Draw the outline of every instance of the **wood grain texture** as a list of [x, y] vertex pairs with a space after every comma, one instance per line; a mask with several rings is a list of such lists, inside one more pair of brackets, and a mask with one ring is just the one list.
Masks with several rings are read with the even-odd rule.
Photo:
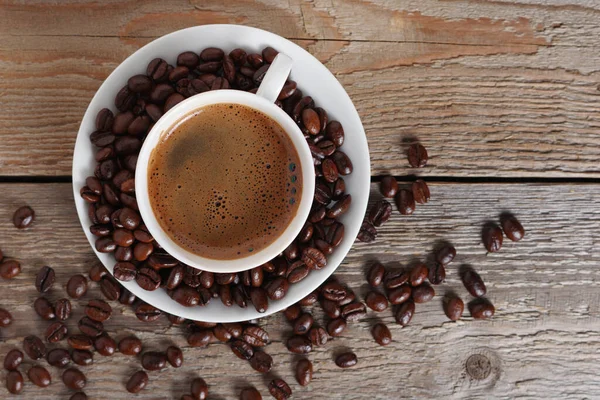
[[0, 175], [70, 175], [72, 148], [81, 117], [101, 81], [128, 55], [154, 38], [180, 28], [207, 23], [240, 23], [260, 27], [291, 38], [321, 60], [341, 81], [359, 111], [369, 140], [373, 173], [411, 174], [404, 157], [405, 143], [416, 137], [426, 145], [432, 157], [429, 167], [419, 172], [430, 176], [569, 177], [600, 177], [600, 169], [596, 161], [600, 156], [598, 91], [600, 57], [597, 20], [600, 8], [591, 0], [546, 1], [536, 0], [471, 2], [459, 0], [450, 2], [433, 0], [398, 2], [387, 0], [364, 1], [318, 0], [310, 3], [294, 0], [288, 2], [241, 0], [226, 2], [212, 1], [178, 1], [50, 2], [3, 2], [0, 9], [0, 78]]
[[[180, 327], [170, 327], [163, 317], [157, 324], [142, 324], [131, 311], [114, 302], [115, 316], [105, 324], [110, 334], [117, 338], [133, 333], [144, 340], [145, 349], [160, 350], [173, 343], [184, 347], [185, 367], [151, 374], [151, 383], [137, 398], [153, 399], [178, 398], [189, 390], [190, 379], [201, 375], [209, 384], [212, 399], [235, 399], [241, 387], [253, 384], [269, 399], [266, 383], [277, 375], [287, 380], [297, 399], [484, 398], [593, 398], [600, 395], [600, 384], [596, 378], [597, 348], [600, 341], [600, 272], [597, 268], [600, 256], [594, 248], [600, 240], [600, 185], [435, 184], [431, 186], [432, 202], [418, 207], [413, 216], [400, 216], [395, 209], [391, 221], [380, 230], [377, 241], [369, 245], [357, 242], [336, 275], [351, 286], [361, 298], [367, 293], [364, 271], [375, 258], [392, 267], [407, 266], [415, 259], [426, 259], [437, 241], [450, 239], [459, 253], [447, 271], [447, 283], [436, 287], [437, 295], [432, 302], [417, 307], [417, 313], [410, 326], [400, 330], [389, 311], [369, 315], [365, 320], [351, 325], [344, 335], [309, 355], [315, 366], [314, 382], [304, 389], [295, 382], [292, 369], [298, 357], [288, 354], [283, 341], [291, 332], [281, 315], [271, 316], [260, 322], [269, 331], [273, 342], [266, 349], [276, 360], [273, 372], [265, 378], [233, 356], [224, 344], [213, 344], [204, 350], [188, 348]], [[48, 323], [39, 320], [29, 306], [36, 297], [32, 279], [40, 266], [48, 264], [56, 269], [57, 283], [48, 296], [52, 300], [65, 296], [64, 285], [73, 273], [84, 273], [97, 261], [78, 225], [70, 184], [4, 184], [0, 186], [0, 234], [4, 255], [21, 259], [24, 272], [12, 281], [0, 281], [2, 296], [1, 306], [11, 311], [16, 322], [0, 332], [0, 356], [19, 344], [24, 336], [33, 332], [40, 334]], [[479, 271], [488, 286], [488, 296], [497, 308], [496, 316], [491, 321], [475, 321], [467, 316], [458, 323], [449, 322], [441, 311], [441, 297], [452, 290], [469, 302], [470, 298], [460, 282], [457, 271], [461, 264], [470, 264]], [[117, 355], [109, 359], [96, 355], [93, 367], [82, 367], [89, 379], [85, 391], [93, 399], [128, 397], [123, 387], [126, 378], [139, 368], [139, 359]], [[521, 243], [506, 242], [501, 252], [487, 255], [479, 239], [482, 223], [495, 219], [504, 210], [515, 212], [528, 232]], [[48, 399], [69, 396], [59, 379], [59, 371], [51, 367], [53, 382], [49, 389], [39, 389], [27, 381], [22, 398]], [[37, 211], [36, 221], [30, 230], [17, 231], [10, 222], [13, 210], [24, 204], [29, 204]], [[465, 365], [471, 355], [484, 355], [491, 364], [491, 374], [485, 380], [475, 380], [466, 373]], [[370, 327], [381, 319], [390, 326], [395, 341], [387, 348], [378, 347], [370, 337]], [[357, 353], [360, 362], [354, 369], [340, 370], [332, 361], [335, 354], [348, 347]], [[101, 295], [95, 283], [78, 305]], [[71, 330], [81, 314], [80, 307], [68, 323]], [[372, 202], [378, 198], [376, 184], [372, 185]], [[2, 385], [0, 397], [11, 398]], [[316, 312], [318, 321], [324, 321], [320, 312]]]

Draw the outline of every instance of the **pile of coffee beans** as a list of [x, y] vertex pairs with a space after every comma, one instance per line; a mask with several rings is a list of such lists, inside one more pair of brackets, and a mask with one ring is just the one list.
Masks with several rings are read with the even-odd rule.
[[[91, 133], [90, 140], [98, 149], [95, 157], [97, 164], [94, 175], [87, 178], [80, 194], [89, 204], [90, 231], [97, 237], [95, 244], [97, 251], [114, 254], [116, 261], [114, 269], [116, 278], [123, 281], [136, 281], [139, 286], [148, 291], [164, 288], [174, 300], [185, 306], [205, 306], [214, 298], [219, 298], [225, 306], [247, 307], [251, 303], [259, 313], [266, 312], [270, 300], [279, 300], [285, 296], [291, 284], [301, 281], [312, 271], [326, 267], [328, 257], [343, 240], [345, 227], [338, 219], [350, 208], [352, 198], [345, 190], [344, 176], [352, 173], [353, 164], [341, 149], [345, 138], [343, 126], [337, 121], [329, 119], [326, 110], [316, 106], [311, 96], [305, 96], [294, 81], [288, 80], [275, 102], [295, 121], [304, 133], [313, 157], [315, 169], [316, 188], [311, 213], [302, 231], [284, 253], [269, 262], [250, 271], [236, 274], [215, 274], [186, 266], [168, 254], [151, 236], [141, 218], [136, 200], [134, 175], [138, 154], [146, 135], [165, 112], [186, 98], [209, 90], [234, 89], [255, 92], [278, 52], [269, 46], [260, 53], [248, 53], [239, 47], [228, 54], [218, 48], [208, 48], [197, 53], [190, 51], [179, 54], [175, 66], [160, 58], [150, 61], [145, 74], [132, 76], [115, 97], [116, 115], [107, 108], [101, 110], [96, 117], [96, 131]], [[102, 290], [118, 297], [112, 283], [105, 283]], [[153, 318], [141, 311], [144, 318]], [[111, 277], [102, 277], [108, 282]]]

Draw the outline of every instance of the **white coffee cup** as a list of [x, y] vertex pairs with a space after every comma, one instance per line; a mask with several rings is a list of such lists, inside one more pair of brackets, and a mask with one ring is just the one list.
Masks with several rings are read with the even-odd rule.
[[[295, 122], [280, 108], [274, 104], [291, 70], [292, 59], [283, 54], [279, 54], [269, 68], [256, 94], [235, 90], [218, 90], [206, 92], [190, 97], [175, 106], [162, 116], [147, 135], [138, 157], [135, 176], [135, 188], [140, 213], [148, 230], [156, 240], [167, 252], [180, 261], [190, 266], [206, 271], [228, 273], [244, 271], [265, 263], [280, 254], [296, 238], [307, 219], [311, 208], [315, 187], [314, 170], [312, 156], [303, 134]], [[303, 181], [297, 212], [281, 235], [269, 245], [261, 250], [241, 258], [226, 260], [207, 258], [189, 251], [175, 243], [160, 225], [150, 203], [148, 187], [148, 167], [150, 156], [165, 134], [182, 119], [203, 107], [222, 103], [243, 105], [262, 112], [279, 124], [289, 137], [298, 154]]]

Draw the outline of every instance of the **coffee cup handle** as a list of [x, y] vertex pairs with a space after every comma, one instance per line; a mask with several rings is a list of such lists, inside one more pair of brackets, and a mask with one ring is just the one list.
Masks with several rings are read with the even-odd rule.
[[275, 58], [266, 73], [256, 93], [257, 95], [262, 97], [272, 103], [276, 101], [290, 73], [293, 61], [289, 56], [279, 53]]

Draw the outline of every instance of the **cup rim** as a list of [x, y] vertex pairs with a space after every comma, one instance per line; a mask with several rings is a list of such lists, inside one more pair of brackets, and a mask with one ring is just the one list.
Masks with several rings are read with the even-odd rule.
[[[186, 99], [176, 105], [161, 117], [149, 132], [138, 155], [135, 174], [135, 186], [139, 211], [148, 230], [154, 238], [168, 253], [181, 262], [192, 267], [206, 271], [220, 273], [234, 273], [248, 270], [268, 262], [284, 251], [300, 232], [308, 218], [312, 206], [315, 184], [312, 155], [303, 134], [295, 122], [278, 106], [255, 94], [236, 90], [220, 90], [201, 93]], [[148, 193], [148, 169], [150, 157], [162, 137], [176, 124], [199, 109], [211, 105], [223, 103], [243, 105], [264, 113], [278, 123], [289, 137], [298, 155], [303, 182], [297, 212], [281, 235], [260, 251], [244, 257], [228, 260], [206, 258], [186, 250], [172, 240], [160, 225], [151, 206]]]

